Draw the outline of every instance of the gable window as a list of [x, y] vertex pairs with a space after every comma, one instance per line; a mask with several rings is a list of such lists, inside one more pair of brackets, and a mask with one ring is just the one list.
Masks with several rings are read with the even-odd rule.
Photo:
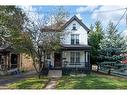
[[76, 28], [76, 24], [73, 24], [72, 30], [78, 30]]
[[78, 45], [79, 43], [79, 34], [71, 34], [71, 44], [74, 45]]
[[80, 63], [80, 52], [71, 52], [70, 57], [70, 62], [73, 63]]

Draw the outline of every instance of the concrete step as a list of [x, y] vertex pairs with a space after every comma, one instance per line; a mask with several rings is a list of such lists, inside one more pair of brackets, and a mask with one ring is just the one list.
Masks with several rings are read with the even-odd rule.
[[62, 77], [62, 70], [49, 70], [48, 75], [48, 77], [53, 78], [58, 78]]

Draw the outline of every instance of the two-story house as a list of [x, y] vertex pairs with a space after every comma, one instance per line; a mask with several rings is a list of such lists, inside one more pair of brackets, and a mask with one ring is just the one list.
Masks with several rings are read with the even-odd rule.
[[[62, 48], [61, 46], [60, 52], [53, 52], [49, 54], [46, 56], [46, 60], [47, 64], [51, 64], [52, 65], [52, 69], [63, 69], [63, 71], [70, 71], [76, 69], [80, 70], [78, 71], [88, 72], [91, 70], [90, 59], [90, 47], [88, 44], [88, 35], [89, 31], [90, 31], [82, 21], [75, 16], [74, 16], [68, 21], [64, 24], [65, 25], [60, 26], [60, 30], [65, 33], [64, 34], [63, 38], [61, 41]], [[27, 58], [22, 54], [16, 54], [13, 49], [6, 45], [2, 46], [0, 46], [0, 71], [3, 70], [9, 70], [16, 69], [14, 68], [20, 69], [24, 68], [28, 70], [29, 69], [33, 69], [32, 62], [31, 58]]]
[[90, 46], [88, 44], [88, 34], [90, 30], [87, 27], [77, 16], [73, 16], [72, 18], [63, 25], [61, 29], [63, 33], [64, 31], [65, 33], [65, 34], [62, 40], [61, 39], [62, 47], [60, 53], [52, 53], [48, 55], [47, 54], [47, 59], [46, 59], [49, 64], [51, 64], [53, 69], [61, 69], [61, 68], [65, 70], [70, 70], [77, 69], [83, 71], [89, 71], [91, 70], [90, 59]]

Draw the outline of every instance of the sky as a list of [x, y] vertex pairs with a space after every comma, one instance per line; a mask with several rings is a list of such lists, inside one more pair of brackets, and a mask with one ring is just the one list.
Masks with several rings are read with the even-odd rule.
[[[114, 6], [108, 5], [103, 5], [87, 6], [72, 6], [74, 5], [69, 6], [65, 5], [67, 6], [63, 6], [65, 10], [69, 12], [70, 16], [70, 18], [75, 15], [80, 19], [82, 20], [85, 25], [89, 28], [92, 23], [94, 26], [95, 21], [100, 20], [104, 29], [106, 29], [107, 26], [109, 21], [111, 21], [115, 24], [114, 25], [118, 24], [117, 26], [117, 30], [118, 28], [120, 32], [122, 32], [123, 35], [127, 35], [127, 31], [126, 16], [127, 12], [121, 20], [119, 19], [121, 18], [124, 13], [126, 9], [125, 9], [127, 6], [122, 6], [112, 5]], [[51, 14], [52, 16], [54, 9], [58, 6], [46, 6], [42, 5], [44, 6], [19, 6], [26, 12], [30, 11], [29, 18], [30, 16], [32, 20], [32, 16], [34, 16], [36, 12], [38, 12], [40, 17], [45, 16], [43, 15], [47, 13], [47, 12]], [[120, 20], [120, 22], [118, 21]], [[118, 23], [119, 22], [119, 25]]]

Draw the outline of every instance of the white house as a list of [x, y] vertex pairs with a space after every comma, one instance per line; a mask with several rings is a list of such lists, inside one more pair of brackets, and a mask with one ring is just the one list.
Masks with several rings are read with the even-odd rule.
[[61, 31], [62, 29], [64, 33], [65, 31], [65, 34], [63, 38], [63, 40], [61, 40], [62, 45], [61, 52], [59, 53], [52, 53], [49, 55], [47, 55], [47, 62], [52, 65], [53, 70], [54, 69], [59, 69], [57, 68], [62, 69], [60, 68], [69, 69], [80, 69], [90, 71], [91, 67], [90, 62], [90, 46], [88, 44], [88, 35], [89, 31], [90, 31], [82, 21], [75, 16], [74, 16], [62, 26]]

